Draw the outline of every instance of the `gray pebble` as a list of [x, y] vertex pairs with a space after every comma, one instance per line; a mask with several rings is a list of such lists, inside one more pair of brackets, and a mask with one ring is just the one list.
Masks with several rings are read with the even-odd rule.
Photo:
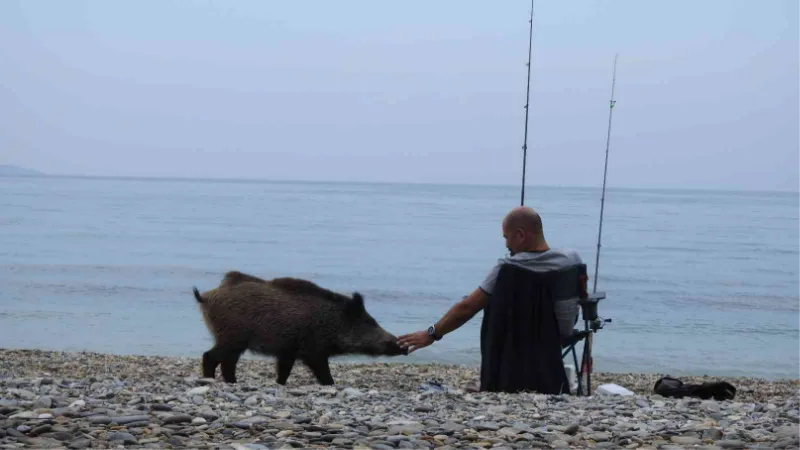
[[213, 422], [217, 420], [219, 417], [218, 415], [211, 411], [200, 411], [197, 415], [197, 416], [202, 418], [209, 422]]
[[718, 429], [714, 428], [715, 429], [709, 429], [703, 430], [702, 435], [702, 439], [710, 439], [716, 441], [720, 439], [722, 439], [723, 435], [722, 431]]
[[49, 433], [44, 434], [41, 436], [64, 442], [72, 440], [74, 437], [71, 432], [65, 431], [57, 431]]
[[90, 423], [98, 425], [98, 424], [103, 425], [111, 424], [112, 420], [110, 417], [106, 416], [93, 416], [89, 418], [90, 422]]
[[484, 422], [475, 426], [475, 429], [479, 431], [497, 431], [500, 429], [500, 425], [498, 423], [494, 422]]
[[776, 428], [773, 432], [775, 436], [779, 438], [794, 437], [798, 437], [800, 434], [800, 428], [797, 424], [793, 426], [784, 426]]
[[593, 433], [586, 437], [593, 440], [596, 442], [600, 442], [607, 441], [611, 438], [611, 434], [606, 432], [601, 432], [597, 433]]
[[44, 433], [46, 433], [52, 430], [52, 425], [46, 424], [35, 427], [28, 433], [31, 436], [38, 436]]
[[149, 421], [149, 417], [145, 415], [136, 415], [132, 416], [127, 416], [111, 417], [111, 421], [120, 425], [125, 425], [137, 422], [145, 422], [145, 423]]
[[53, 400], [48, 396], [42, 396], [38, 398], [34, 404], [34, 408], [41, 409], [50, 409], [53, 405]]
[[716, 442], [716, 445], [723, 448], [733, 448], [735, 449], [740, 448], [744, 448], [745, 446], [744, 442], [743, 442], [739, 440], [721, 440]]
[[670, 438], [672, 443], [683, 445], [699, 445], [703, 442], [698, 437], [682, 436], [674, 436]]
[[370, 444], [370, 448], [378, 450], [393, 450], [396, 448], [392, 446], [387, 444], [372, 444], [371, 446]]
[[174, 409], [170, 405], [162, 403], [155, 403], [151, 405], [150, 406], [150, 410], [155, 411], [170, 412]]
[[191, 422], [192, 417], [186, 414], [174, 414], [163, 419], [163, 424], [177, 424]]
[[18, 407], [14, 406], [0, 406], [0, 415], [11, 415], [17, 411], [18, 411]]
[[70, 442], [67, 447], [72, 450], [79, 450], [89, 448], [91, 445], [91, 441], [88, 439], [83, 438], [79, 438]]
[[222, 395], [226, 400], [237, 403], [241, 403], [241, 398], [233, 393], [225, 392]]
[[124, 444], [131, 445], [138, 445], [138, 440], [132, 434], [125, 432], [114, 432], [109, 434], [108, 441], [123, 441]]
[[[597, 442], [594, 447], [597, 448], [618, 448], [618, 445], [612, 442]], [[664, 446], [666, 447], [662, 447], [662, 450], [676, 450], [674, 449], [670, 449], [669, 446]], [[683, 450], [681, 447], [679, 450]]]

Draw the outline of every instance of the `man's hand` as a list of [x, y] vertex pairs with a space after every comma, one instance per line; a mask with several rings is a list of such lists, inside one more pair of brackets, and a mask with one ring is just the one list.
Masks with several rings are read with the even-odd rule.
[[427, 331], [419, 331], [414, 333], [403, 335], [398, 337], [398, 343], [401, 348], [408, 348], [408, 354], [410, 354], [416, 350], [430, 345], [434, 342], [434, 338], [427, 333]]

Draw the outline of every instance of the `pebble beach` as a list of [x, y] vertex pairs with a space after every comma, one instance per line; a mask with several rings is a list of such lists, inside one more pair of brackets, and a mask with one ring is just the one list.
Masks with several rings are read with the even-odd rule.
[[476, 367], [435, 365], [331, 363], [336, 386], [319, 386], [305, 367], [297, 364], [286, 386], [276, 385], [272, 360], [244, 357], [239, 364], [237, 385], [200, 377], [200, 358], [122, 356], [91, 353], [69, 353], [32, 350], [0, 350], [0, 449], [29, 448], [182, 448], [256, 450], [278, 448], [361, 448], [384, 449], [413, 448], [622, 448], [661, 449], [694, 448], [799, 448], [800, 413], [797, 379], [773, 381], [749, 378], [680, 378], [687, 383], [726, 379], [737, 388], [736, 398], [730, 401], [664, 398], [651, 392], [660, 374], [594, 374], [592, 387], [613, 382], [635, 392], [630, 396], [594, 395], [590, 397], [479, 393], [469, 390], [479, 378]]

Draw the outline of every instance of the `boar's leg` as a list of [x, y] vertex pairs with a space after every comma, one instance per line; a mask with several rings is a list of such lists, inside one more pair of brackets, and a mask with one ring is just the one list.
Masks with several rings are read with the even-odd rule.
[[334, 383], [330, 370], [327, 356], [321, 355], [323, 356], [314, 356], [306, 358], [304, 360], [305, 365], [310, 369], [320, 384], [325, 385], [333, 385]]
[[297, 355], [293, 352], [285, 352], [277, 357], [277, 383], [284, 386], [287, 381], [293, 367]]
[[225, 382], [232, 383], [236, 383], [235, 368], [240, 356], [246, 349], [246, 347], [240, 346], [217, 345], [203, 354], [203, 378], [215, 378], [216, 367], [222, 363], [222, 375]]
[[215, 347], [205, 352], [202, 357], [202, 362], [203, 378], [215, 378], [215, 373], [217, 365], [221, 362], [219, 355], [219, 347]]
[[236, 366], [241, 355], [245, 350], [244, 348], [240, 349], [236, 348], [227, 350], [222, 358], [222, 375], [225, 382], [230, 383], [236, 383]]

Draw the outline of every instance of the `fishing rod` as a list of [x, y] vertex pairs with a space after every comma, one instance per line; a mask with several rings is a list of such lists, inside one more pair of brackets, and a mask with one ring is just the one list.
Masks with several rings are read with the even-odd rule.
[[529, 23], [530, 23], [529, 38], [529, 52], [527, 66], [527, 88], [525, 110], [524, 142], [522, 147], [523, 151], [522, 179], [521, 194], [521, 206], [524, 205], [526, 168], [527, 146], [529, 107], [530, 85], [531, 60], [532, 48], [532, 34], [533, 24], [534, 0], [531, 0], [531, 7]]
[[616, 74], [617, 56], [615, 53], [612, 78], [611, 95], [609, 105], [609, 113], [607, 137], [607, 141], [605, 153], [605, 159], [603, 180], [601, 198], [601, 203], [596, 257], [593, 287], [593, 293], [596, 292], [597, 286], [597, 277], [599, 266], [599, 262], [601, 243], [602, 228], [607, 174], [608, 160], [612, 119], [613, 109], [615, 105], [614, 95]]

